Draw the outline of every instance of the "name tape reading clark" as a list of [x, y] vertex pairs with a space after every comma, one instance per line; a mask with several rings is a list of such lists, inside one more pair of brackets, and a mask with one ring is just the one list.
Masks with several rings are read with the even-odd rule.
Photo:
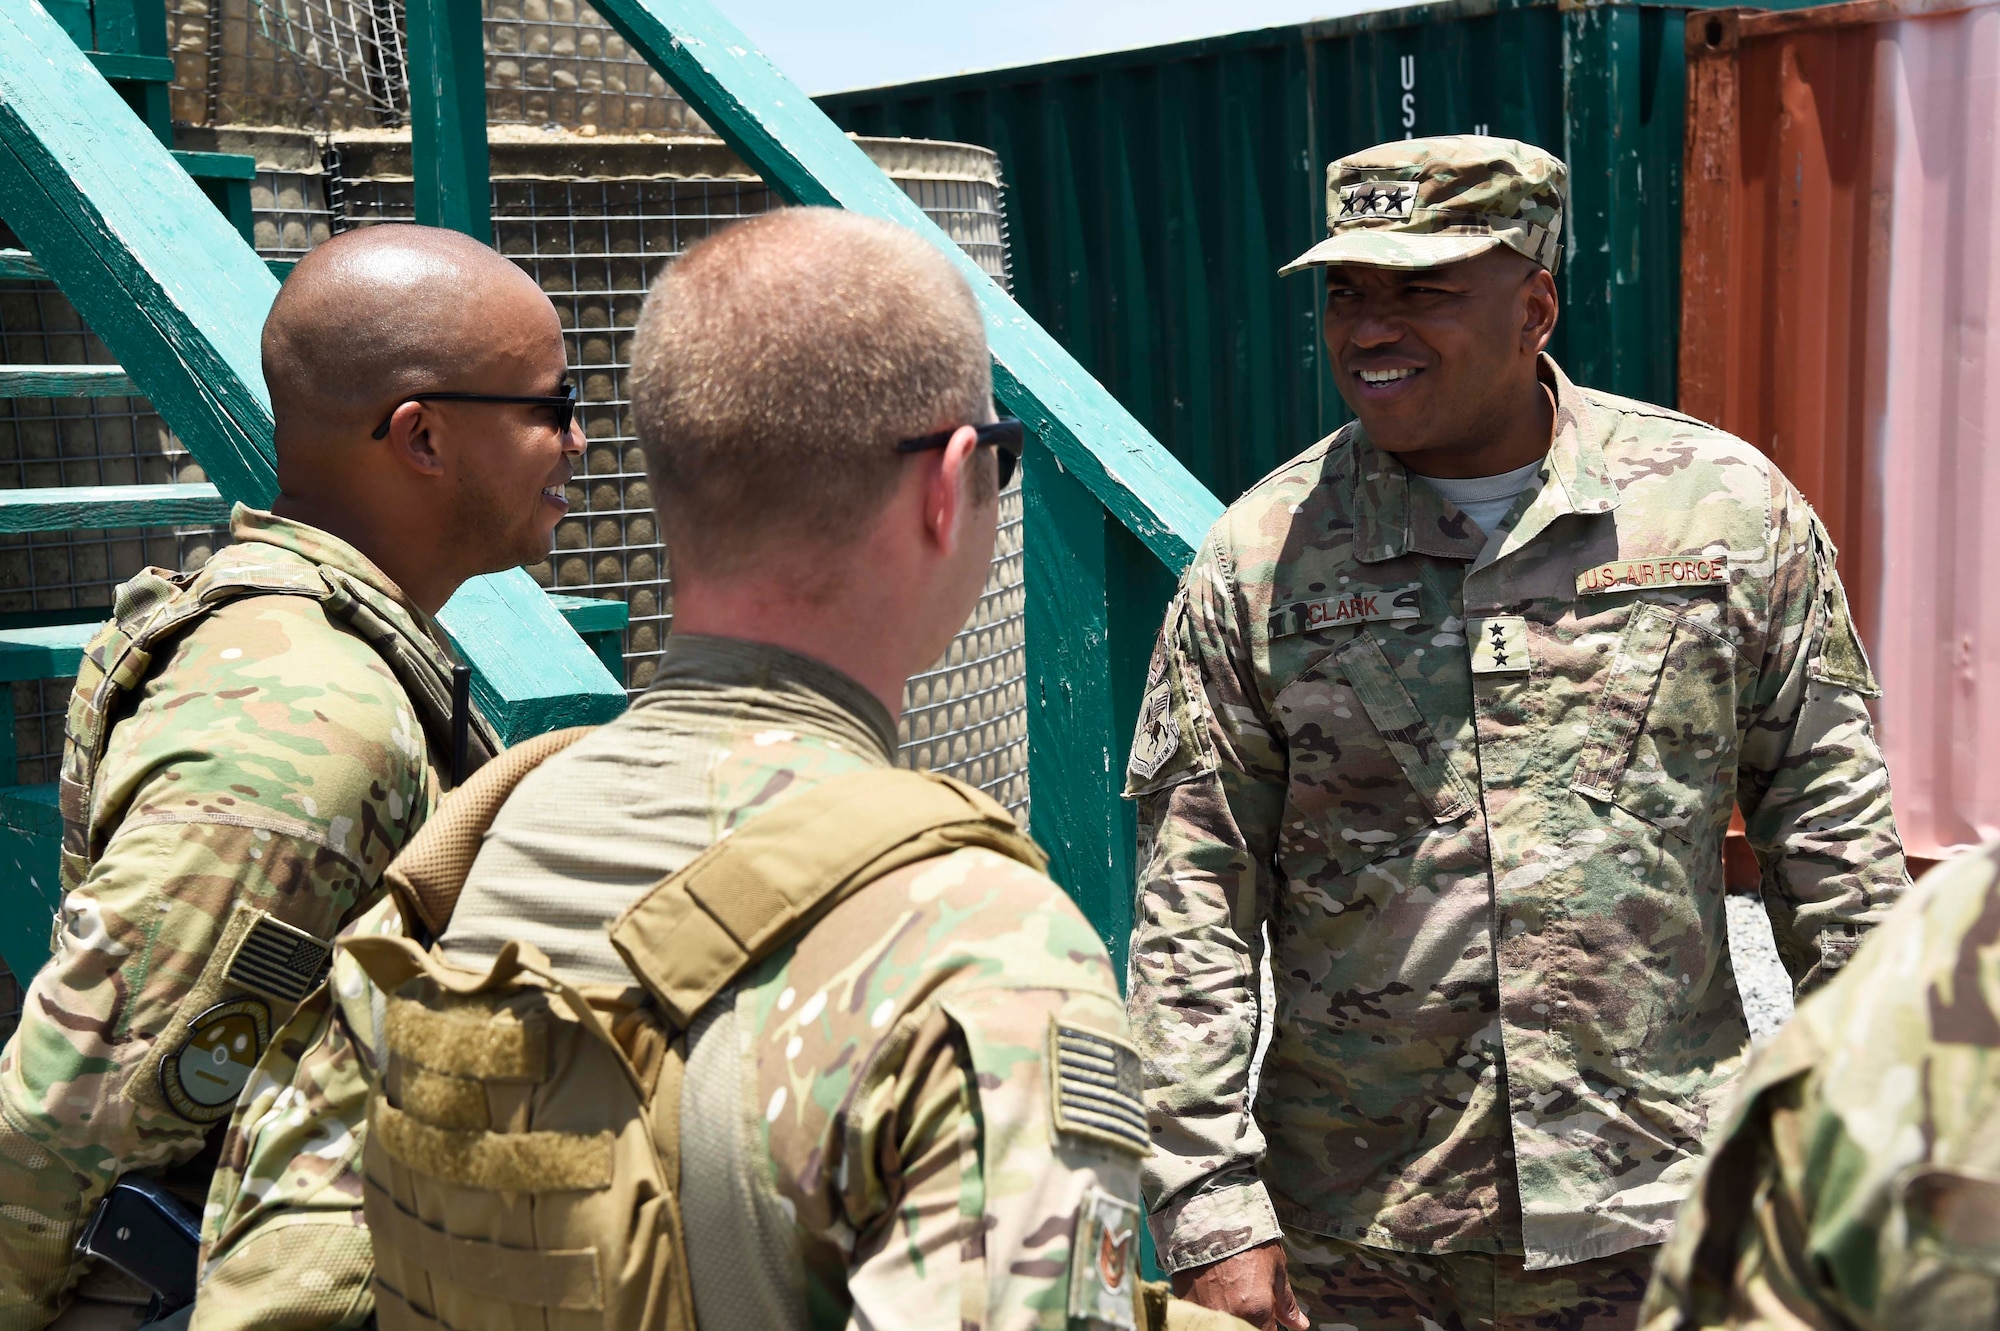
[[1646, 588], [1722, 584], [1728, 581], [1728, 562], [1726, 558], [1696, 557], [1617, 561], [1581, 570], [1575, 576], [1576, 595], [1608, 594]]
[[1365, 622], [1418, 618], [1420, 614], [1420, 584], [1412, 583], [1403, 586], [1356, 589], [1336, 596], [1294, 603], [1274, 609], [1269, 615], [1268, 634], [1273, 638]]

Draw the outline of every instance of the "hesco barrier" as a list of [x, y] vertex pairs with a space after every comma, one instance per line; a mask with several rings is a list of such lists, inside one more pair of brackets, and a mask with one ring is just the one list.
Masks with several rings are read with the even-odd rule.
[[[206, 480], [202, 470], [144, 397], [0, 400], [0, 489]], [[116, 586], [148, 565], [196, 569], [226, 537], [225, 529], [194, 526], [0, 536], [0, 620], [28, 612], [72, 612], [80, 620], [101, 618]], [[258, 164], [252, 191], [255, 246], [266, 258], [295, 259], [332, 233], [319, 145], [311, 135], [287, 130], [194, 130], [179, 131], [182, 148], [252, 155]], [[0, 364], [116, 363], [53, 282], [0, 280]], [[19, 781], [30, 784], [56, 779], [70, 682], [50, 680], [12, 683]], [[0, 248], [19, 247], [12, 234], [0, 225]]]
[[[723, 224], [779, 206], [779, 199], [717, 139], [682, 137], [656, 141], [496, 127], [490, 144], [495, 245], [530, 272], [554, 300], [571, 342], [570, 365], [579, 378], [586, 456], [570, 492], [573, 513], [559, 525], [554, 558], [530, 570], [543, 585], [567, 593], [618, 597], [629, 605], [626, 682], [635, 692], [648, 684], [671, 617], [670, 578], [658, 540], [648, 485], [628, 414], [630, 339], [645, 291], [666, 262]], [[969, 780], [1022, 814], [1027, 803], [1021, 494], [1018, 479], [1003, 495], [1001, 541], [978, 609], [937, 666], [911, 682], [901, 723], [905, 760]], [[950, 144], [864, 140], [863, 147], [991, 275], [1006, 282], [1006, 241], [995, 158], [985, 150]], [[412, 216], [408, 133], [376, 131], [334, 137], [329, 158], [338, 229]]]
[[1318, 284], [1310, 277], [1276, 278], [1277, 268], [1324, 234], [1323, 173], [1327, 160], [1383, 140], [1440, 133], [1485, 132], [1533, 141], [1565, 155], [1573, 171], [1573, 211], [1561, 278], [1565, 307], [1554, 351], [1582, 383], [1667, 404], [1675, 399], [1684, 72], [1682, 7], [1545, 0], [1464, 0], [1131, 51], [818, 97], [843, 129], [978, 143], [997, 151], [1007, 178], [1016, 298], [1186, 464], [1226, 500], [1346, 418], [1322, 360]]
[[2000, 8], [1873, 0], [1781, 14], [1717, 13], [1691, 22], [1681, 405], [1769, 451], [1829, 524], [1857, 624], [1885, 689], [1874, 710], [1889, 765], [1899, 825], [1912, 856], [1930, 860], [2000, 834], [2000, 695], [1991, 678], [2000, 659], [2000, 582], [1986, 533], [2000, 504], [2000, 241], [1993, 229], [2000, 187]]
[[[176, 73], [172, 104], [175, 120], [191, 125], [266, 125], [334, 131], [402, 125], [409, 117], [403, 0], [167, 0], [169, 35]], [[685, 103], [584, 0], [484, 0], [489, 119], [495, 124], [555, 124], [609, 131], [701, 132], [704, 128]]]

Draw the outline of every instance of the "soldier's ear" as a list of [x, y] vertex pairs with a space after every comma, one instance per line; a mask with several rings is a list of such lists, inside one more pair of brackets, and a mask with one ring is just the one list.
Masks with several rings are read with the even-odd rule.
[[441, 413], [428, 403], [409, 401], [398, 406], [390, 419], [386, 442], [392, 462], [396, 465], [410, 468], [425, 476], [441, 476], [445, 469], [439, 446], [438, 432], [441, 427]]
[[1522, 286], [1522, 348], [1528, 355], [1537, 356], [1548, 346], [1559, 318], [1559, 300], [1553, 276], [1547, 269], [1536, 264]]

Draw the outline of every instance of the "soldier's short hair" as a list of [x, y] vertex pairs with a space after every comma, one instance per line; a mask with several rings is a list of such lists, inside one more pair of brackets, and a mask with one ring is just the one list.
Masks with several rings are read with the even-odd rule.
[[[980, 312], [967, 283], [937, 248], [903, 227], [830, 208], [787, 208], [737, 224], [695, 246], [657, 280], [642, 312], [632, 352], [631, 406], [670, 557], [676, 568], [729, 569], [773, 551], [837, 550], [859, 536], [896, 484], [902, 459], [894, 450], [898, 441], [985, 419], [991, 408], [991, 371]], [[974, 470], [988, 488], [977, 497], [990, 498], [991, 469]]]

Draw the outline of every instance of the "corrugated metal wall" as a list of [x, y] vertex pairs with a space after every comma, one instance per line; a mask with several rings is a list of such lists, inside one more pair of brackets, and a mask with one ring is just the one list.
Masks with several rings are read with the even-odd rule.
[[1834, 535], [1859, 625], [1885, 690], [1876, 710], [1905, 842], [1923, 859], [2000, 834], [2000, 687], [2000, 565], [1981, 540], [2000, 505], [2000, 289], [2000, 5], [1936, 12], [1900, 0], [1870, 0], [1783, 15], [1712, 14], [1691, 25], [1681, 404], [1768, 450], [1821, 512]]
[[1574, 225], [1563, 276], [1567, 306], [1554, 351], [1580, 381], [1660, 402], [1675, 398], [1684, 68], [1681, 8], [1472, 0], [819, 98], [836, 122], [857, 133], [945, 138], [994, 148], [1007, 181], [1017, 299], [1209, 486], [1228, 499], [1346, 418], [1319, 347], [1319, 288], [1310, 276], [1278, 280], [1275, 269], [1323, 234], [1323, 169], [1329, 159], [1389, 138], [1473, 130], [1528, 139], [1564, 154], [1575, 168]]

